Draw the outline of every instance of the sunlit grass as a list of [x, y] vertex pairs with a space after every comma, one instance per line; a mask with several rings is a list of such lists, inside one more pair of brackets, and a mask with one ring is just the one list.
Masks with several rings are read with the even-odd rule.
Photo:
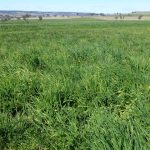
[[22, 21], [4, 23], [0, 22], [0, 112], [0, 149], [43, 149], [60, 149], [65, 150], [84, 149], [101, 150], [108, 149], [120, 150], [141, 149], [146, 150], [150, 149], [150, 53], [150, 38], [149, 34], [150, 30], [150, 22], [139, 22], [133, 21], [129, 22], [121, 21], [116, 22], [112, 21], [80, 20], [62, 20], [44, 21], [40, 22], [31, 20], [28, 24]]

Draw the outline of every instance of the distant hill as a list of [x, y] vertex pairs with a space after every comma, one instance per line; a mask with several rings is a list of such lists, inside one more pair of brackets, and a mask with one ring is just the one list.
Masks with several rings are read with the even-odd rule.
[[100, 15], [104, 15], [103, 13], [99, 14], [94, 13], [90, 13], [74, 12], [48, 12], [32, 11], [1, 11], [0, 9], [0, 16], [3, 16], [8, 15], [14, 17], [14, 16], [17, 17], [22, 16], [27, 14], [33, 17], [36, 16], [46, 16], [44, 17], [53, 16], [85, 16]]

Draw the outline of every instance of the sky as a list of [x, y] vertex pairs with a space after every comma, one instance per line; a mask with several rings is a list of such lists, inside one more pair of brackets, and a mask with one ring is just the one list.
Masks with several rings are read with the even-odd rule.
[[69, 12], [86, 12], [105, 13], [114, 13], [121, 12], [123, 13], [135, 11], [150, 11], [150, 0], [0, 0], [0, 10], [15, 10], [34, 11], [47, 11], [52, 12], [50, 11]]

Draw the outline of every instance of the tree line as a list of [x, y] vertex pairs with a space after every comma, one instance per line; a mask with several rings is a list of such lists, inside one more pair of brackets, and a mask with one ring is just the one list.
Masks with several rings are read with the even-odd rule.
[[[0, 15], [0, 20], [3, 21], [16, 20], [22, 20], [26, 21], [30, 18], [32, 18], [32, 16], [28, 14], [27, 14], [20, 16], [16, 16], [4, 15]], [[38, 20], [41, 21], [43, 20], [43, 16], [35, 16], [38, 17]]]

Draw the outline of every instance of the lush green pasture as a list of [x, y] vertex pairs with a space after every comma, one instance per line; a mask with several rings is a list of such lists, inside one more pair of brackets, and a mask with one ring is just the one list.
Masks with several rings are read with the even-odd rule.
[[21, 21], [7, 22], [0, 22], [0, 150], [10, 150], [150, 150], [150, 22], [138, 21], [137, 22], [131, 21], [98, 21], [93, 19], [75, 20], [63, 20], [33, 21], [25, 22]]

